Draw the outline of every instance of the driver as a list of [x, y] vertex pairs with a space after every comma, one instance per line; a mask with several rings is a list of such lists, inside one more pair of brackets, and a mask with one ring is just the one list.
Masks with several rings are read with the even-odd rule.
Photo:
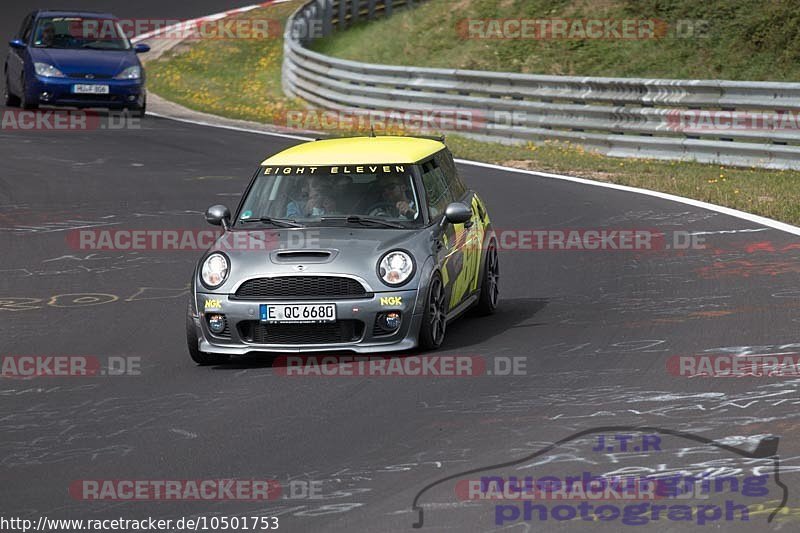
[[55, 27], [52, 22], [46, 22], [43, 28], [40, 39], [42, 46], [47, 47], [52, 47], [55, 41]]
[[415, 203], [409, 200], [407, 195], [408, 187], [407, 180], [404, 176], [394, 175], [383, 179], [382, 200], [388, 205], [375, 210], [372, 215], [386, 215], [410, 220], [416, 218], [417, 214], [417, 209]]

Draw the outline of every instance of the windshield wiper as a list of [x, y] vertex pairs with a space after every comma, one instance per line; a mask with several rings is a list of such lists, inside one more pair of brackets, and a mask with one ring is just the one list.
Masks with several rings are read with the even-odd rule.
[[355, 223], [365, 225], [380, 225], [386, 227], [405, 229], [407, 228], [401, 224], [374, 217], [369, 217], [357, 215], [348, 215], [350, 216], [334, 217], [325, 217], [321, 218], [322, 221], [331, 220], [343, 220], [349, 223]]
[[267, 217], [262, 217], [260, 218], [256, 218], [241, 220], [238, 222], [241, 224], [246, 224], [251, 223], [258, 222], [266, 224], [270, 224], [281, 227], [292, 228], [302, 228], [306, 226], [300, 224], [295, 221], [290, 219], [286, 219]]

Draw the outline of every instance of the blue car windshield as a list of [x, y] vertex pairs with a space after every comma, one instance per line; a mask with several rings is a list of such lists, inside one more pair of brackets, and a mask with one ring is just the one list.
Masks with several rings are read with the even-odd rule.
[[105, 18], [63, 17], [44, 17], [39, 19], [34, 34], [32, 46], [38, 48], [71, 49], [126, 50], [131, 48], [130, 43], [116, 20]]
[[349, 217], [377, 219], [402, 227], [419, 227], [423, 222], [412, 174], [412, 165], [365, 165], [285, 167], [262, 167], [244, 202], [237, 225], [265, 218], [286, 219], [308, 225], [346, 224]]

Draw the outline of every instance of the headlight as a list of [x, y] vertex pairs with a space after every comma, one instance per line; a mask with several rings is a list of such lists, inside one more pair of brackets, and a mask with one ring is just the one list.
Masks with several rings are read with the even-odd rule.
[[210, 289], [215, 289], [224, 283], [228, 276], [230, 269], [229, 261], [226, 256], [220, 253], [213, 253], [207, 257], [202, 266], [201, 271], [201, 278], [205, 286]]
[[141, 66], [131, 66], [122, 71], [122, 72], [114, 77], [114, 79], [141, 79]]
[[34, 65], [36, 74], [40, 76], [47, 77], [62, 78], [66, 76], [59, 70], [53, 66], [47, 63], [35, 62]]
[[394, 286], [398, 286], [403, 284], [410, 279], [414, 270], [414, 263], [412, 257], [404, 251], [397, 250], [388, 253], [381, 259], [378, 265], [378, 272], [381, 278], [387, 285]]

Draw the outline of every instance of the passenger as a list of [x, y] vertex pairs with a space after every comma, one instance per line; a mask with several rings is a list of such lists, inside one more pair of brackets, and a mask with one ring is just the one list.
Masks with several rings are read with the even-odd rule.
[[307, 217], [314, 217], [332, 214], [336, 211], [336, 202], [330, 189], [322, 178], [315, 176], [308, 182], [307, 191], [307, 199], [305, 202], [301, 201], [292, 201], [287, 206], [286, 217], [291, 219]]

